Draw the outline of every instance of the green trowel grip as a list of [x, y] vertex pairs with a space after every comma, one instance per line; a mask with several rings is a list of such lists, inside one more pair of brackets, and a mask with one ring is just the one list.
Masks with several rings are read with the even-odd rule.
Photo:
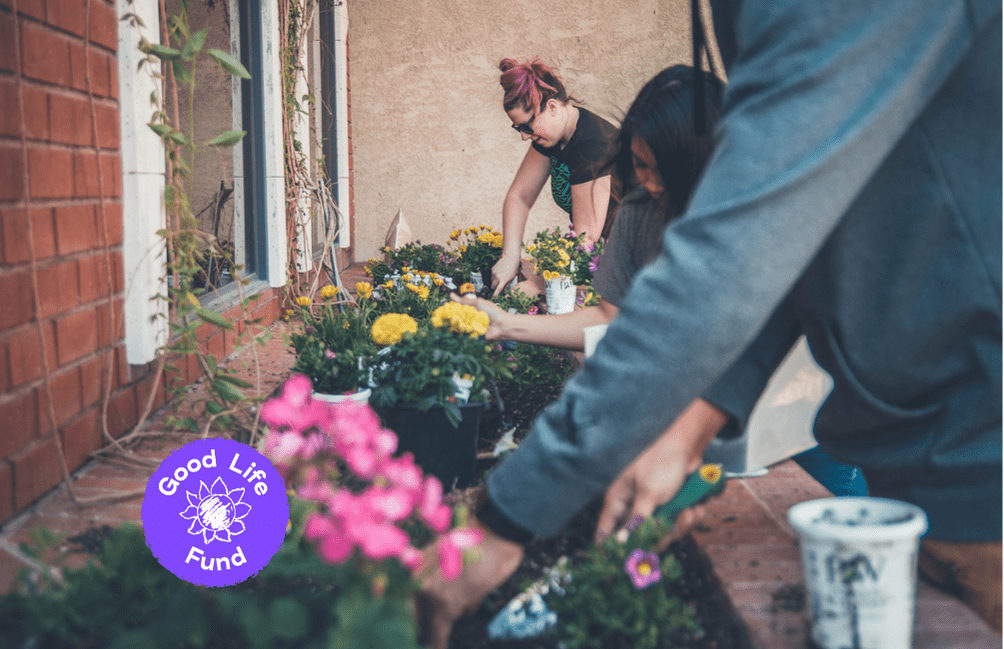
[[656, 509], [653, 516], [659, 518], [665, 522], [673, 524], [676, 518], [681, 511], [702, 502], [711, 496], [721, 493], [724, 489], [726, 480], [719, 465], [705, 465], [690, 475], [677, 494], [669, 501]]

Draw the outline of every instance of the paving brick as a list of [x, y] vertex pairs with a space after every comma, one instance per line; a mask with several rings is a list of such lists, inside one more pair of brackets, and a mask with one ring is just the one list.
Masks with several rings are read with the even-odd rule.
[[56, 339], [59, 364], [64, 365], [94, 352], [98, 346], [97, 316], [95, 309], [87, 309], [59, 318], [56, 322]]
[[84, 3], [77, 0], [47, 0], [46, 14], [49, 24], [80, 37], [84, 36]]
[[[72, 471], [84, 464], [88, 459], [90, 453], [98, 449], [101, 443], [99, 408], [94, 407], [85, 411], [74, 421], [66, 426], [61, 432], [64, 454], [68, 468]], [[75, 487], [80, 483], [76, 480]]]
[[60, 254], [65, 255], [95, 248], [98, 244], [98, 236], [94, 205], [90, 203], [61, 206], [54, 209], [57, 246]]
[[29, 187], [33, 198], [68, 198], [73, 196], [73, 155], [68, 149], [54, 148], [47, 146], [29, 146], [28, 151]]
[[76, 260], [59, 262], [37, 269], [37, 284], [41, 318], [48, 318], [76, 307], [79, 302], [79, 266]]
[[[0, 201], [15, 201], [24, 197], [23, 166], [21, 148], [17, 145], [4, 145], [0, 142], [0, 168], [10, 171], [0, 175]], [[0, 42], [4, 41], [0, 37]]]
[[4, 308], [0, 310], [0, 331], [5, 330], [30, 321], [34, 316], [34, 307], [31, 290], [31, 280], [28, 270], [11, 272], [0, 272], [0, 295], [4, 296], [5, 303]]
[[37, 437], [38, 426], [37, 413], [37, 394], [35, 389], [23, 392], [5, 395], [0, 402], [0, 430], [5, 431], [0, 437], [0, 459], [7, 458], [26, 446]]
[[43, 495], [60, 482], [61, 478], [61, 469], [55, 445], [51, 438], [40, 440], [26, 450], [11, 456], [10, 461], [13, 466], [14, 480], [14, 491], [15, 509], [20, 510], [26, 507]]
[[768, 544], [752, 544], [748, 545], [702, 545], [702, 548], [713, 563], [716, 574], [723, 583], [732, 583], [736, 584], [762, 582], [799, 583], [803, 577], [801, 560], [796, 548], [793, 553], [786, 548]]
[[[0, 209], [0, 227], [3, 233], [3, 241], [4, 261], [9, 264], [28, 262], [31, 258], [31, 251], [28, 246], [28, 225], [25, 209]], [[49, 208], [32, 208], [32, 221], [31, 225], [34, 244], [35, 261], [41, 261], [53, 256], [56, 252], [53, 219], [53, 210]]]
[[62, 93], [56, 92], [49, 95], [49, 108], [52, 117], [50, 127], [50, 136], [52, 141], [57, 143], [82, 146], [92, 144], [92, 131], [90, 109], [87, 97], [79, 93]]
[[102, 2], [92, 0], [90, 14], [90, 37], [91, 41], [112, 51], [117, 50], [117, 21], [114, 8]]
[[7, 520], [14, 513], [13, 498], [13, 476], [11, 466], [8, 462], [0, 460], [0, 521]]
[[71, 82], [70, 62], [66, 37], [40, 25], [27, 21], [20, 21], [23, 73], [26, 77], [59, 85], [66, 86]]

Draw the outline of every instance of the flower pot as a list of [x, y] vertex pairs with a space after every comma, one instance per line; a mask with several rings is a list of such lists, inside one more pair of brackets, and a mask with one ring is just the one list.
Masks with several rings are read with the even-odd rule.
[[548, 314], [560, 314], [569, 313], [573, 311], [575, 304], [575, 286], [572, 282], [571, 277], [563, 275], [557, 278], [545, 280], [546, 286], [546, 301]]
[[372, 392], [370, 388], [364, 388], [352, 393], [331, 394], [316, 392], [312, 392], [312, 398], [332, 403], [337, 403], [347, 401], [353, 401], [363, 403], [368, 403], [370, 397]]
[[426, 473], [438, 477], [447, 491], [452, 487], [465, 488], [474, 483], [478, 436], [481, 418], [487, 404], [482, 402], [459, 405], [462, 417], [458, 427], [454, 429], [442, 407], [434, 407], [422, 412], [414, 405], [396, 405], [382, 413], [387, 427], [395, 432], [399, 438], [398, 453], [411, 452], [417, 465]]

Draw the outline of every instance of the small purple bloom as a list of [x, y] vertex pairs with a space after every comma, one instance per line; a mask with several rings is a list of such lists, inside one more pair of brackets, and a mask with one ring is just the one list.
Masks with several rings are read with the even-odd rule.
[[598, 255], [593, 257], [589, 263], [588, 268], [591, 273], [595, 273], [598, 267], [598, 263], [601, 257], [602, 256]]
[[658, 556], [654, 553], [650, 552], [646, 552], [640, 549], [634, 549], [625, 562], [625, 569], [631, 578], [636, 589], [643, 589], [657, 582], [661, 579], [661, 574], [659, 560]]
[[538, 307], [534, 306], [529, 309], [527, 313], [530, 315], [536, 315], [538, 311]]
[[336, 354], [331, 350], [330, 349], [326, 349], [324, 353], [324, 357], [329, 360], [333, 360], [336, 358]]

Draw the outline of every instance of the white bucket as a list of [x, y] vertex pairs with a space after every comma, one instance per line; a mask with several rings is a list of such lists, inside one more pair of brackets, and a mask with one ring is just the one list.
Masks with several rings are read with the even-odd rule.
[[480, 272], [469, 272], [470, 283], [475, 287], [475, 292], [480, 294], [484, 287], [483, 277]]
[[911, 649], [913, 636], [917, 578], [917, 561], [920, 539], [927, 529], [927, 516], [921, 508], [904, 502], [880, 498], [844, 498], [819, 499], [798, 504], [789, 510], [788, 519], [799, 534], [807, 597], [807, 615], [813, 640], [820, 649]]
[[343, 394], [332, 394], [312, 392], [312, 397], [317, 400], [325, 401], [331, 403], [338, 403], [346, 401], [353, 401], [363, 403], [368, 403], [370, 397], [372, 392], [370, 388], [367, 388], [353, 393]]
[[557, 278], [546, 280], [546, 290], [545, 297], [547, 305], [547, 312], [551, 315], [569, 313], [574, 310], [576, 294], [575, 286], [572, 282], [571, 277], [562, 275]]

